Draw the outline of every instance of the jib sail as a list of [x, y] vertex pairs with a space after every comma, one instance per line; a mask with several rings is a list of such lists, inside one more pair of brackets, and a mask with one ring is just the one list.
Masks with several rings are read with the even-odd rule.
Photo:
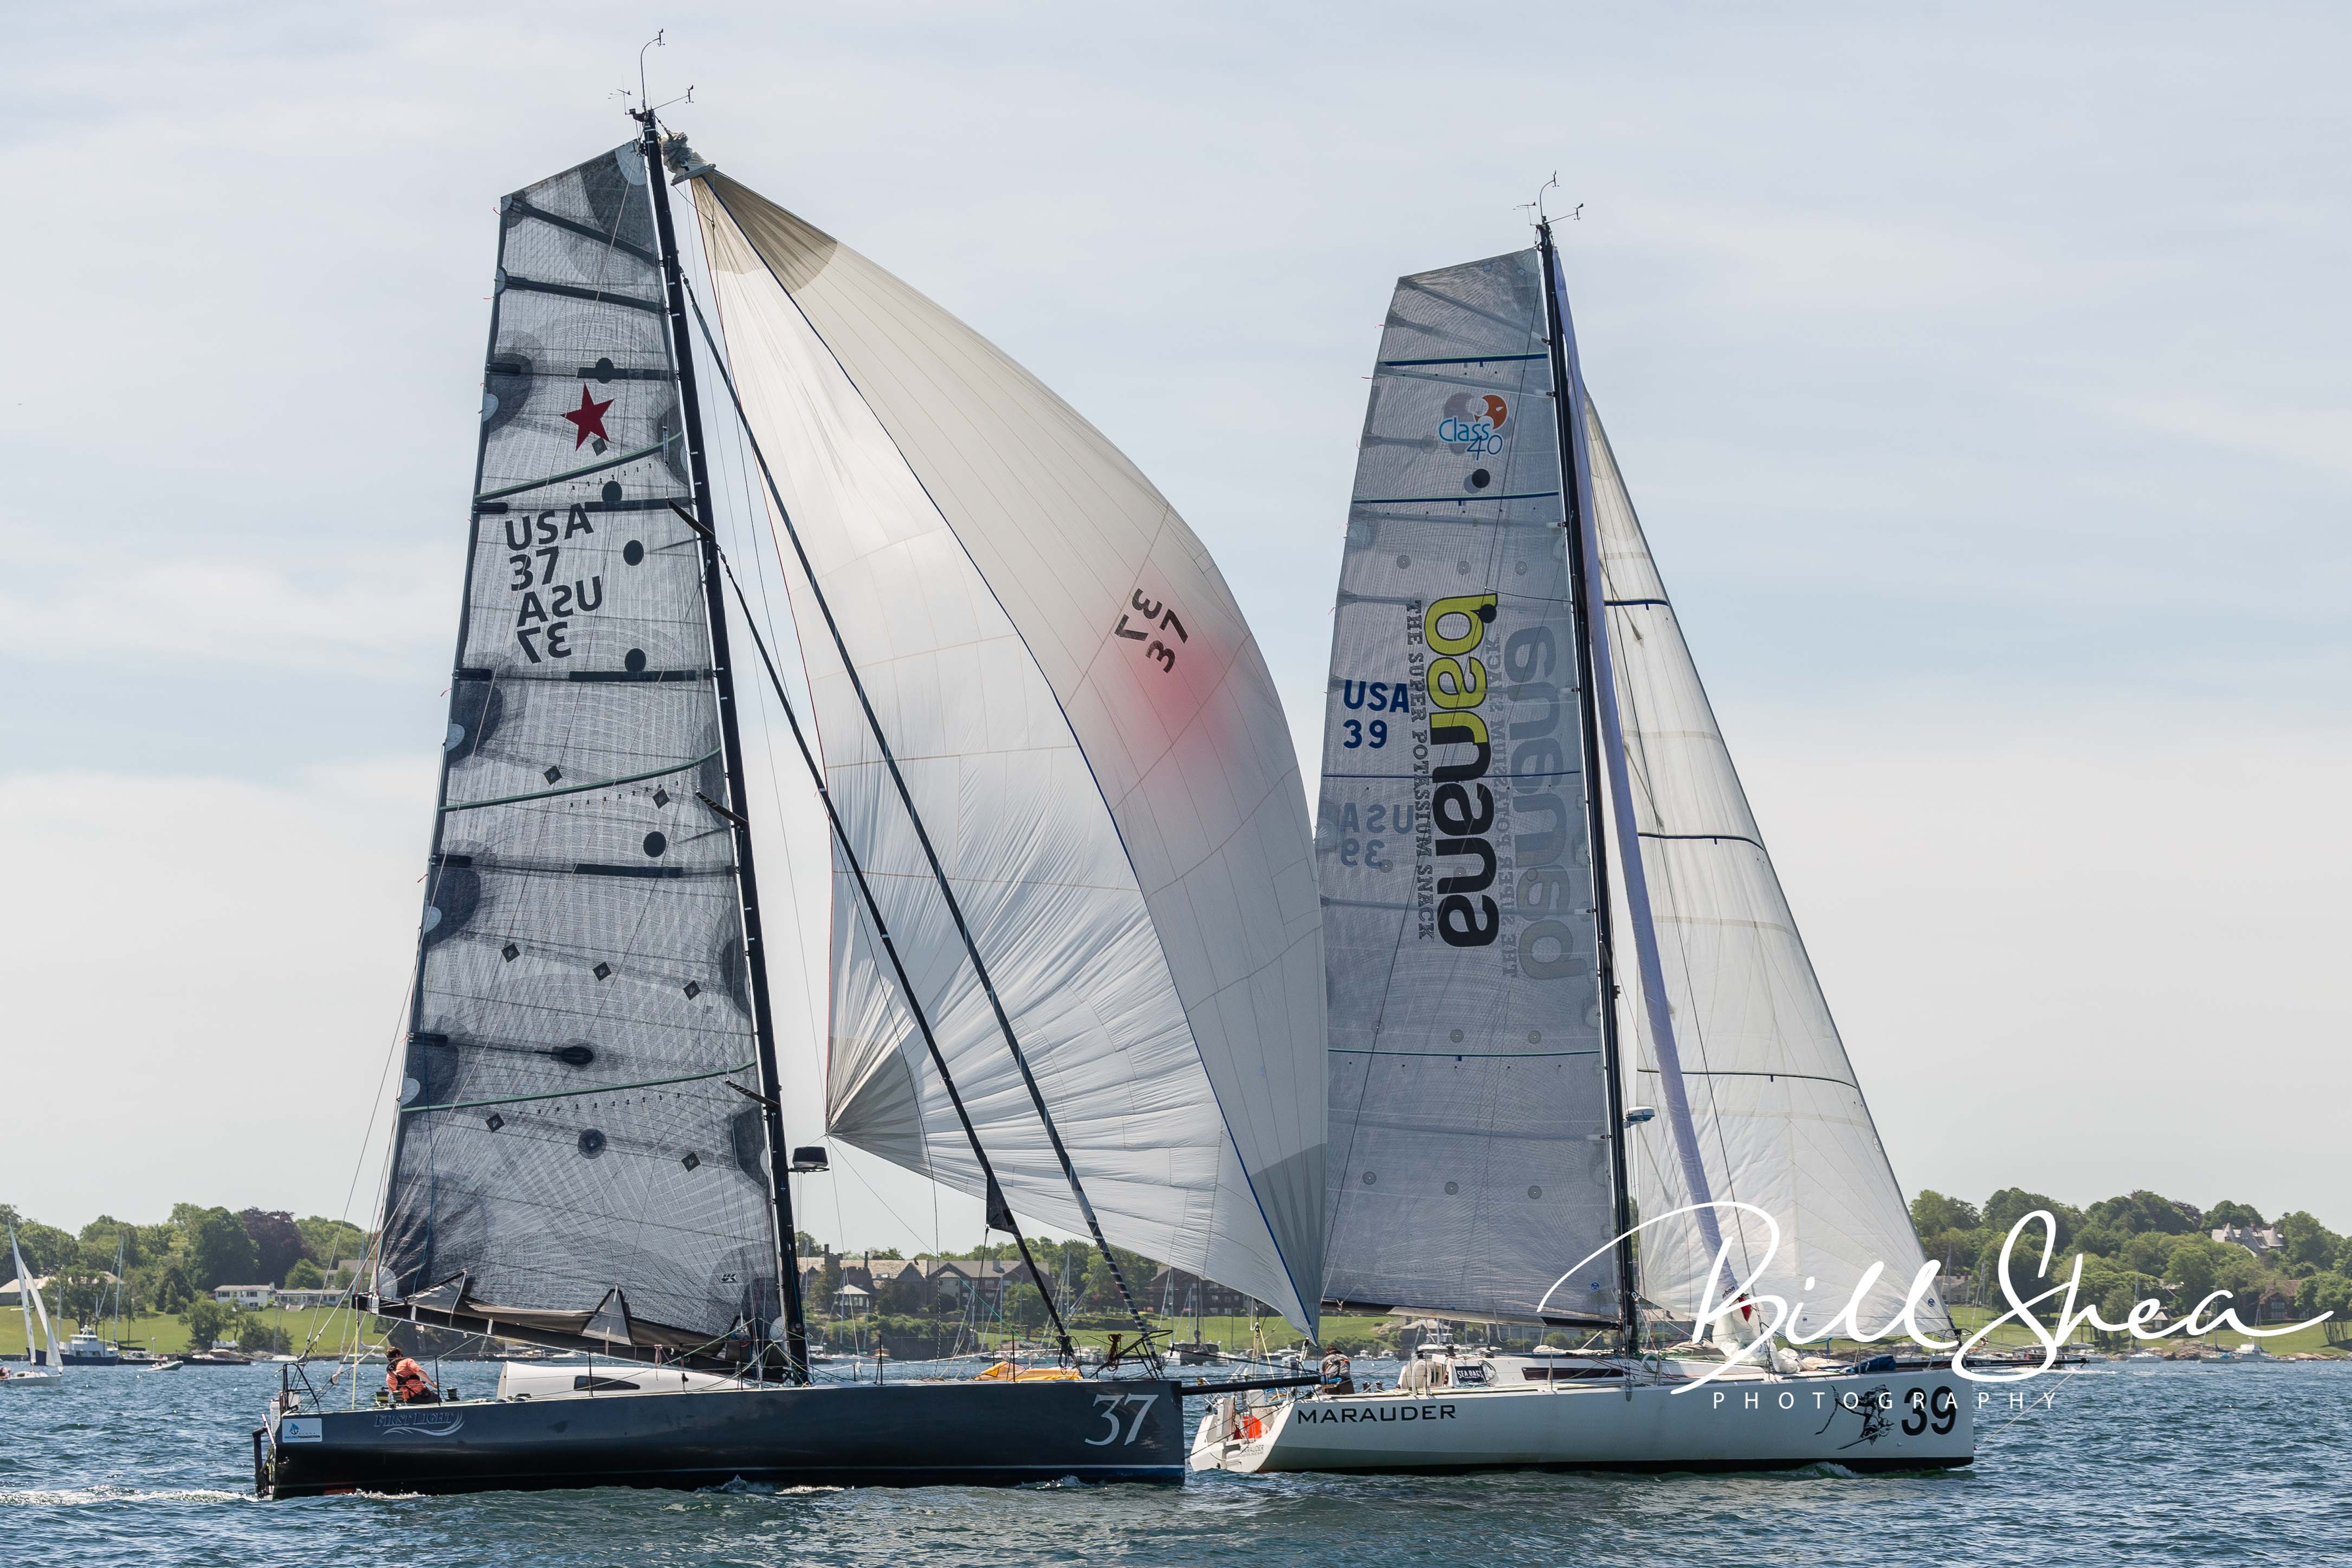
[[[1688, 1216], [1654, 1224], [1643, 1234], [1643, 1295], [1679, 1319], [1696, 1312], [1719, 1240], [1728, 1240], [1730, 1274], [1759, 1293], [1810, 1304], [1795, 1328], [1815, 1332], [1847, 1303], [1874, 1263], [1885, 1270], [1861, 1301], [1860, 1322], [1876, 1332], [1894, 1321], [1924, 1260], [1909, 1215], [1604, 433], [1588, 398], [1584, 430], [1629, 799], [1618, 832], [1637, 843], [1651, 928], [1628, 935], [1651, 947], [1643, 965], [1620, 965], [1624, 1020], [1638, 1030], [1641, 1061], [1628, 1092], [1667, 1112], [1632, 1134], [1632, 1182], [1644, 1215], [1664, 1216], [1701, 1197], [1751, 1205], [1771, 1216], [1780, 1236], [1747, 1208], [1717, 1207], [1711, 1226]], [[1940, 1291], [1923, 1296], [1916, 1321], [1931, 1333], [1949, 1328]], [[1664, 1009], [1652, 1005], [1652, 984], [1663, 984]]]

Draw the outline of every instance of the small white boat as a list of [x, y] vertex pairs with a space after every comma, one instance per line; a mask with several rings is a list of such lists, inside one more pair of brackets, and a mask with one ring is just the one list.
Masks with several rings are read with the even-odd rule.
[[[12, 1226], [8, 1234], [26, 1346], [26, 1369], [0, 1368], [0, 1387], [56, 1390], [63, 1385], [62, 1360], [40, 1291], [33, 1286], [33, 1276], [26, 1267]], [[37, 1312], [46, 1351], [37, 1348], [34, 1334], [35, 1315]]]

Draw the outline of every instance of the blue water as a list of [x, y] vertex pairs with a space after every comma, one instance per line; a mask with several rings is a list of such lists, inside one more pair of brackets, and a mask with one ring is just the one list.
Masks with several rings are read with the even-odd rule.
[[677, 1493], [614, 1490], [440, 1498], [339, 1498], [263, 1503], [250, 1498], [249, 1433], [278, 1382], [276, 1369], [73, 1370], [62, 1394], [0, 1393], [0, 1563], [339, 1565], [359, 1568], [846, 1564], [919, 1568], [945, 1564], [1407, 1565], [1552, 1567], [1622, 1564], [2064, 1564], [2352, 1563], [2352, 1364], [2285, 1364], [2263, 1366], [2161, 1365], [2034, 1380], [2027, 1410], [2009, 1411], [2005, 1392], [1979, 1416], [1979, 1461], [1966, 1471], [1866, 1479], [1830, 1470], [1744, 1476], [1202, 1477], [1182, 1487]]

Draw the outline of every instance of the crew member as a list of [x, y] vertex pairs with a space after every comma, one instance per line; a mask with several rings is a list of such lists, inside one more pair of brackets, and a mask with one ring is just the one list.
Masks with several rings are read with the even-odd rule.
[[385, 1383], [394, 1403], [409, 1405], [438, 1403], [441, 1396], [416, 1362], [388, 1344], [385, 1350], [386, 1375]]
[[1349, 1395], [1355, 1392], [1351, 1373], [1350, 1358], [1345, 1354], [1335, 1350], [1323, 1357], [1320, 1365], [1320, 1392], [1328, 1395]]

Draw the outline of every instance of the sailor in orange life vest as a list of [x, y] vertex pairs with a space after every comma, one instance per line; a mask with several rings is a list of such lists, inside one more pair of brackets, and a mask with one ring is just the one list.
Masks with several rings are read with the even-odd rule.
[[441, 1396], [415, 1361], [388, 1344], [385, 1349], [386, 1375], [385, 1383], [394, 1403], [411, 1405], [440, 1402]]
[[1320, 1393], [1345, 1396], [1354, 1392], [1350, 1359], [1345, 1353], [1333, 1351], [1323, 1357], [1320, 1366]]

